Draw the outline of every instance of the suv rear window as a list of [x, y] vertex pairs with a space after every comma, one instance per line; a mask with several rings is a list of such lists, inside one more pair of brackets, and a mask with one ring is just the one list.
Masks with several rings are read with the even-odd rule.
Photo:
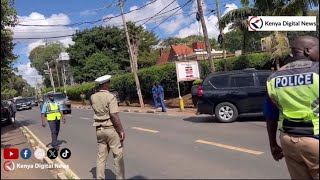
[[210, 78], [209, 82], [216, 88], [225, 88], [229, 86], [229, 75], [216, 75], [218, 76], [214, 76]]
[[254, 78], [252, 74], [248, 75], [235, 75], [231, 76], [231, 87], [247, 87], [254, 86]]

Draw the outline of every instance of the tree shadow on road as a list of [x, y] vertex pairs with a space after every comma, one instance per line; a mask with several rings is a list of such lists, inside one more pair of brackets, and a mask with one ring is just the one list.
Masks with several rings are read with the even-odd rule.
[[194, 123], [217, 123], [216, 119], [212, 116], [204, 116], [200, 117], [190, 117], [182, 119], [185, 121], [188, 121]]
[[[215, 117], [213, 116], [197, 116], [193, 117], [190, 117], [182, 119], [185, 121], [188, 121], [194, 123], [219, 123]], [[260, 117], [240, 117], [235, 121], [238, 122], [264, 122], [265, 120], [262, 116]]]
[[[112, 170], [108, 169], [105, 169], [105, 177], [106, 175], [105, 179], [116, 179], [116, 175], [114, 174]], [[139, 175], [135, 175], [137, 176], [129, 177], [130, 178], [126, 177], [126, 179], [147, 179], [146, 177]], [[92, 178], [96, 179], [96, 167], [92, 168], [89, 172], [93, 173], [92, 174]]]

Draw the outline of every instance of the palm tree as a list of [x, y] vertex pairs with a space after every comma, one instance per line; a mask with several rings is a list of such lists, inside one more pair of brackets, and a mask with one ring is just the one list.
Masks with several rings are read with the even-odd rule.
[[[243, 37], [244, 41], [243, 47], [244, 51], [247, 38], [249, 35], [247, 24], [248, 20], [248, 16], [284, 16], [288, 16], [307, 15], [308, 10], [313, 7], [319, 6], [319, 0], [255, 0], [252, 7], [247, 6], [249, 4], [248, 0], [241, 0], [243, 8], [236, 9], [229, 12], [220, 19], [219, 24], [220, 28], [224, 28], [231, 23], [233, 28], [237, 27], [241, 29], [243, 33]], [[266, 43], [271, 44], [271, 54], [273, 58], [277, 60], [277, 68], [279, 64], [278, 60], [284, 56], [288, 55], [289, 49], [289, 42], [287, 36], [287, 32], [274, 32], [267, 40], [272, 41]]]

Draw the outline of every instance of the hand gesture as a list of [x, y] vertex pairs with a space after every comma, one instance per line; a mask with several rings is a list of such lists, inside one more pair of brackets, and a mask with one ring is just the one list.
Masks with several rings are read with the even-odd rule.
[[46, 128], [44, 127], [46, 127], [46, 123], [44, 122], [42, 122], [42, 127]]
[[276, 145], [271, 145], [271, 152], [273, 157], [275, 161], [279, 161], [280, 160], [284, 157], [282, 149], [278, 144], [274, 144]]

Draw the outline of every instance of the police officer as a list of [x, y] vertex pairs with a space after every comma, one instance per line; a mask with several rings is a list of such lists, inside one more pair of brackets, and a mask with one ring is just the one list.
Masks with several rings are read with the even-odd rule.
[[164, 101], [164, 91], [163, 87], [159, 84], [157, 84], [157, 89], [158, 97], [159, 97], [162, 109], [162, 112], [166, 112], [166, 105]]
[[[291, 43], [292, 57], [287, 65], [284, 66], [269, 77], [267, 83], [268, 96], [265, 107], [265, 116], [267, 120], [267, 126], [271, 151], [274, 159], [278, 161], [284, 157], [291, 177], [293, 179], [319, 179], [319, 39], [309, 36], [302, 36], [297, 38]], [[281, 147], [277, 144], [276, 135], [278, 127], [280, 130], [280, 137]]]
[[123, 141], [125, 138], [125, 134], [118, 114], [119, 112], [117, 99], [114, 95], [109, 92], [110, 86], [110, 75], [105, 75], [95, 80], [99, 85], [99, 91], [90, 96], [90, 100], [94, 113], [93, 117], [94, 121], [93, 126], [97, 127], [96, 128], [96, 132], [98, 145], [98, 152], [96, 168], [96, 179], [105, 179], [105, 172], [107, 157], [110, 150], [112, 151], [114, 159], [117, 179], [125, 179], [125, 174], [123, 154]]
[[58, 141], [57, 139], [59, 134], [60, 128], [60, 119], [62, 119], [64, 125], [66, 123], [65, 119], [63, 115], [63, 107], [56, 102], [55, 103], [54, 97], [55, 96], [51, 93], [48, 94], [49, 98], [49, 101], [43, 103], [42, 108], [42, 112], [41, 110], [42, 116], [41, 114], [42, 126], [45, 127], [46, 127], [45, 118], [46, 116], [51, 132], [52, 142], [51, 144], [54, 149], [59, 150], [59, 146]]
[[154, 108], [157, 109], [158, 107], [158, 92], [157, 83], [154, 83], [153, 87], [152, 88], [152, 92], [154, 104]]

